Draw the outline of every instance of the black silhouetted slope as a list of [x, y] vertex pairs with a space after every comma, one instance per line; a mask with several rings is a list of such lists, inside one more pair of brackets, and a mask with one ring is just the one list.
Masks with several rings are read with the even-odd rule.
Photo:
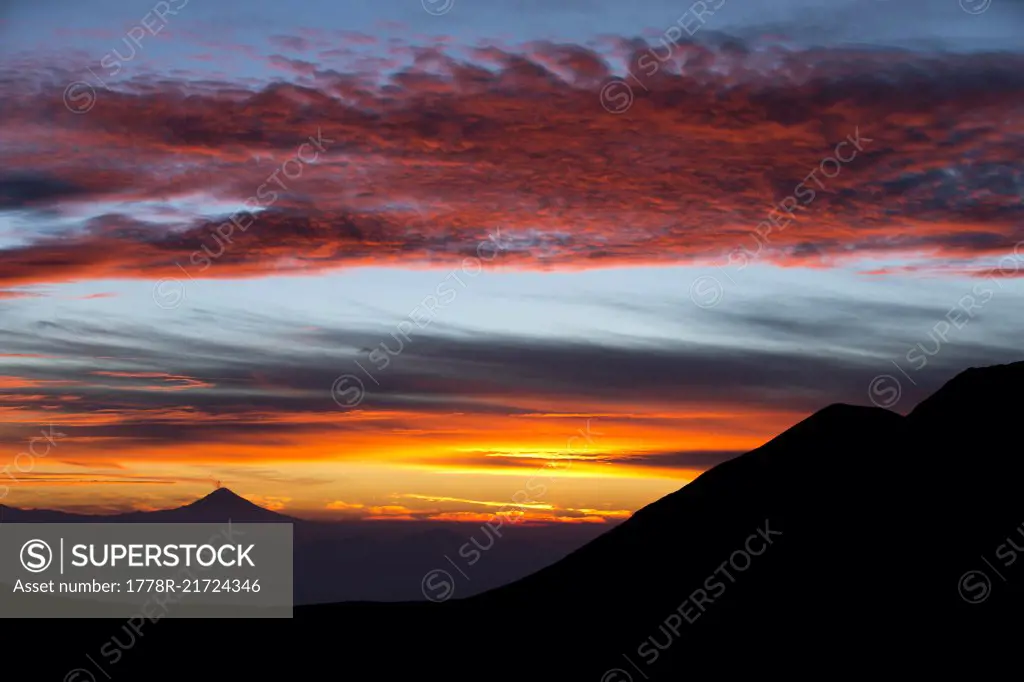
[[[440, 604], [342, 604], [296, 609], [296, 621], [232, 629], [231, 637], [247, 644], [247, 656], [233, 657], [216, 670], [254, 679], [304, 679], [327, 665], [341, 677], [388, 681], [428, 676], [451, 680], [522, 680], [604, 682], [686, 679], [731, 679], [743, 673], [829, 680], [857, 670], [880, 674], [951, 672], [954, 663], [970, 661], [972, 673], [1012, 656], [1010, 638], [1019, 638], [1024, 604], [1024, 551], [1008, 564], [1008, 537], [1024, 548], [1024, 499], [1018, 423], [1024, 363], [964, 372], [905, 417], [881, 409], [836, 405], [823, 409], [756, 450], [711, 469], [684, 488], [638, 511], [633, 517], [557, 563], [526, 578], [477, 597]], [[123, 670], [150, 679], [157, 665], [168, 679], [187, 677], [189, 666], [168, 664], [199, 631], [215, 643], [216, 624], [169, 622]], [[977, 569], [989, 572], [989, 591], [974, 581], [965, 590], [960, 577]], [[1006, 640], [1001, 659], [984, 648]]]
[[[563, 675], [580, 675], [580, 679], [597, 679], [610, 668], [631, 669], [625, 655], [653, 678], [696, 667], [700, 658], [722, 642], [777, 646], [776, 635], [820, 648], [834, 642], [837, 626], [851, 634], [862, 627], [883, 628], [859, 618], [863, 605], [876, 597], [877, 581], [904, 552], [895, 538], [907, 534], [913, 525], [897, 515], [897, 499], [903, 490], [882, 472], [892, 467], [875, 459], [882, 448], [907, 442], [903, 418], [882, 409], [833, 405], [810, 417], [762, 447], [708, 471], [686, 487], [639, 511], [628, 521], [557, 564], [519, 582], [476, 598], [489, 612], [510, 609], [572, 614], [573, 622], [593, 624], [584, 631], [542, 643], [547, 658], [564, 661]], [[911, 594], [890, 595], [889, 613], [905, 619], [911, 611]], [[815, 641], [821, 624], [832, 623], [825, 641]], [[566, 660], [566, 649], [576, 652]]]
[[[998, 546], [1024, 522], [1021, 468], [1016, 428], [1023, 364], [969, 371], [952, 381], [907, 418], [876, 408], [833, 405], [819, 412], [754, 451], [713, 468], [682, 489], [642, 509], [624, 523], [554, 565], [516, 583], [438, 610], [437, 623], [425, 609], [404, 616], [419, 633], [405, 644], [413, 660], [427, 659], [448, 640], [459, 641], [461, 652], [494, 652], [499, 642], [515, 642], [514, 650], [528, 650], [529, 668], [553, 680], [597, 680], [614, 667], [629, 672], [633, 679], [673, 679], [685, 674], [707, 676], [747, 665], [750, 670], [833, 671], [836, 664], [943, 666], [939, 652], [948, 657], [966, 649], [944, 650], [946, 643], [972, 650], [987, 639], [1018, 632], [1024, 552], [1003, 584], [994, 574], [991, 598], [969, 604], [961, 594], [960, 578], [970, 569], [988, 569], [980, 557], [993, 558]], [[486, 670], [489, 679], [515, 679], [515, 672], [485, 655], [465, 654], [460, 669]], [[750, 549], [761, 553], [746, 568], [745, 544], [761, 531], [773, 539], [768, 546], [752, 541]], [[726, 564], [734, 556], [744, 571]], [[376, 680], [402, 673], [396, 667]], [[671, 615], [686, 613], [693, 623]]]
[[[970, 570], [984, 570], [992, 579], [992, 595], [960, 615], [973, 618], [999, 614], [1008, 607], [1020, 609], [1024, 600], [1024, 551], [1017, 551], [1007, 540], [1012, 537], [1017, 548], [1024, 548], [1024, 455], [1020, 427], [1024, 419], [1024, 363], [967, 369], [918, 406], [906, 417], [916, 438], [914, 449], [920, 474], [917, 481], [921, 490], [917, 496], [925, 505], [929, 544], [923, 553], [931, 557], [934, 569], [926, 575], [944, 586]], [[980, 597], [976, 580], [971, 593]], [[1019, 624], [1011, 631], [1021, 633]]]

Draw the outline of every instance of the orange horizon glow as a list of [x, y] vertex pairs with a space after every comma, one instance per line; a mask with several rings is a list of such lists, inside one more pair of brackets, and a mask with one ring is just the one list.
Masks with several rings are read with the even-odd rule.
[[[526, 523], [605, 523], [618, 521], [698, 476], [707, 466], [657, 465], [658, 454], [683, 451], [742, 452], [755, 448], [800, 418], [791, 412], [742, 410], [727, 406], [705, 406], [693, 413], [657, 405], [615, 411], [601, 404], [559, 415], [548, 405], [524, 415], [440, 415], [410, 411], [330, 412], [296, 415], [257, 413], [231, 415], [231, 424], [287, 423], [296, 425], [296, 431], [267, 442], [243, 432], [235, 440], [183, 444], [149, 443], [142, 439], [68, 435], [56, 437], [46, 456], [28, 458], [9, 452], [7, 475], [0, 481], [2, 502], [10, 506], [107, 513], [168, 508], [191, 502], [220, 484], [269, 509], [307, 519], [419, 520], [479, 522], [512, 509]], [[136, 419], [174, 423], [222, 423], [225, 419], [184, 407], [176, 409], [130, 409], [93, 414], [65, 412], [51, 428], [57, 433], [77, 427], [128, 427]], [[0, 406], [0, 429], [33, 420], [48, 424], [48, 410], [33, 410], [29, 403], [7, 412]], [[338, 431], [337, 424], [365, 424], [369, 429]], [[372, 428], [373, 423], [392, 424], [399, 420], [406, 428]]]

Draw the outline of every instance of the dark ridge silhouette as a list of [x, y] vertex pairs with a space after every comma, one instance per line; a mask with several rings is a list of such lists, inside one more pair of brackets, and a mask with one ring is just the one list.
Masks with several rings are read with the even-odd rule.
[[152, 522], [224, 522], [229, 520], [236, 523], [301, 523], [298, 519], [265, 509], [243, 498], [227, 488], [220, 487], [202, 498], [179, 508], [146, 512], [134, 512], [121, 515], [121, 519], [127, 521]]
[[[296, 608], [294, 621], [234, 624], [226, 637], [216, 622], [166, 620], [112, 673], [132, 679], [190, 679], [191, 662], [179, 653], [207, 642], [212, 660], [197, 680], [229, 674], [250, 679], [309, 679], [331, 669], [340, 677], [387, 681], [408, 679], [638, 682], [642, 680], [731, 679], [740, 674], [830, 678], [850, 673], [950, 673], [967, 662], [974, 678], [985, 668], [1004, 665], [1018, 648], [1024, 602], [1024, 548], [1024, 467], [1017, 428], [1024, 363], [964, 371], [906, 417], [881, 409], [843, 405], [826, 407], [755, 450], [717, 466], [556, 563], [513, 583], [472, 598], [441, 603], [351, 603]], [[227, 641], [244, 643], [244, 652], [219, 661], [214, 653]], [[83, 628], [61, 623], [68, 637], [81, 635]]]
[[299, 519], [268, 510], [249, 501], [226, 488], [220, 487], [204, 497], [183, 506], [171, 509], [151, 511], [137, 511], [103, 516], [69, 513], [54, 510], [36, 509], [25, 510], [0, 505], [0, 521], [18, 523], [93, 523], [97, 522], [112, 523], [132, 522], [147, 523], [225, 523], [229, 520], [236, 523], [302, 523]]
[[[252, 503], [223, 486], [202, 498], [174, 509], [96, 516], [41, 509], [21, 509], [0, 506], [0, 533], [3, 523], [264, 523], [289, 523], [293, 528], [294, 599], [297, 605], [349, 601], [402, 601], [422, 598], [420, 579], [448, 554], [455, 555], [471, 536], [482, 537], [480, 524], [443, 522], [349, 521], [308, 521], [271, 511]], [[473, 584], [463, 585], [458, 594], [468, 596], [516, 580], [560, 559], [568, 553], [599, 535], [603, 528], [594, 524], [566, 525], [558, 524], [542, 528], [513, 527], [504, 529], [501, 541], [488, 552], [488, 561], [474, 571]]]

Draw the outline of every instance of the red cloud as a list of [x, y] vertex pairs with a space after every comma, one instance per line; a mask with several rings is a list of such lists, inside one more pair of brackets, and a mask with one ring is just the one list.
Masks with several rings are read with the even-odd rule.
[[[476, 51], [476, 63], [459, 60], [433, 47], [413, 50], [413, 64], [401, 70], [367, 61], [368, 71], [341, 73], [290, 59], [287, 65], [312, 78], [312, 88], [279, 83], [254, 91], [226, 82], [132, 81], [121, 92], [101, 91], [88, 115], [74, 115], [37, 79], [11, 74], [1, 86], [10, 133], [20, 141], [7, 160], [20, 173], [0, 197], [0, 208], [43, 208], [94, 215], [84, 230], [0, 250], [0, 287], [92, 278], [174, 276], [180, 263], [195, 277], [239, 277], [370, 264], [446, 263], [471, 255], [497, 229], [507, 241], [502, 263], [517, 268], [578, 268], [729, 259], [826, 266], [849, 258], [911, 252], [952, 259], [1007, 255], [1020, 238], [1024, 110], [1024, 56], [962, 55], [845, 50], [751, 51], [735, 46], [682, 45], [652, 73], [649, 49], [628, 43], [634, 78], [615, 81], [601, 56], [581, 46], [540, 43], [519, 54], [496, 48]], [[251, 201], [254, 219], [236, 213], [240, 228], [225, 227], [229, 217], [212, 200], [238, 205], [255, 196], [275, 172], [281, 185], [273, 202]], [[314, 162], [282, 168], [318, 130], [331, 142]], [[161, 217], [138, 213], [140, 202], [160, 205]], [[197, 273], [196, 253], [215, 264]]]

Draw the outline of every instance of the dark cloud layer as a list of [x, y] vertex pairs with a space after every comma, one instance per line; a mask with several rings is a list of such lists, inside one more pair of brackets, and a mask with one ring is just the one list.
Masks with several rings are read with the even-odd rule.
[[[797, 343], [785, 351], [704, 346], [676, 343], [615, 345], [508, 337], [415, 336], [383, 367], [369, 359], [365, 348], [399, 348], [395, 339], [366, 332], [324, 328], [295, 333], [289, 325], [265, 320], [259, 343], [241, 345], [142, 327], [121, 326], [116, 334], [90, 323], [47, 323], [28, 330], [0, 330], [0, 346], [10, 352], [0, 364], [0, 406], [10, 427], [5, 438], [12, 447], [32, 435], [42, 417], [76, 439], [109, 439], [118, 446], [238, 443], [285, 444], [300, 434], [326, 429], [340, 436], [420, 429], [423, 416], [451, 417], [451, 429], [464, 417], [523, 417], [523, 430], [532, 428], [528, 419], [539, 414], [620, 411], [609, 419], [672, 423], [672, 413], [685, 416], [691, 426], [715, 429], [715, 421], [700, 414], [724, 410], [737, 414], [734, 432], [757, 432], [759, 424], [742, 424], [742, 413], [776, 410], [782, 405], [795, 414], [810, 413], [836, 400], [867, 405], [869, 380], [876, 375], [893, 372], [892, 359], [914, 372], [902, 356], [853, 352], [804, 352]], [[946, 345], [906, 387], [902, 411], [967, 366], [1019, 360], [1019, 349], [958, 343]], [[363, 377], [368, 392], [357, 410], [339, 409], [330, 392], [336, 377], [346, 374]], [[623, 463], [698, 468], [729, 453], [682, 452], [672, 455], [617, 459]], [[357, 362], [374, 372], [378, 385], [366, 379]], [[438, 419], [430, 428], [443, 429], [446, 422]]]

